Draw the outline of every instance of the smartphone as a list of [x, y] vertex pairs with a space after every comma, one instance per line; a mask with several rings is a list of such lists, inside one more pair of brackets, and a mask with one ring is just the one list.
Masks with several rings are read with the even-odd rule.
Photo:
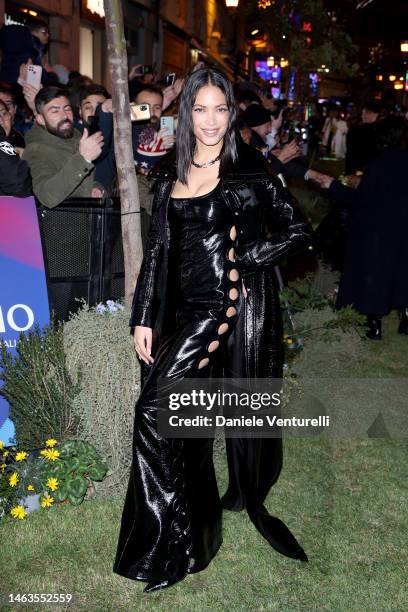
[[150, 120], [150, 106], [147, 104], [141, 104], [131, 103], [130, 106], [131, 121], [146, 121]]
[[176, 79], [176, 73], [172, 72], [174, 73], [170, 73], [165, 76], [164, 80], [166, 87], [168, 86], [172, 86], [174, 83]]
[[27, 67], [26, 79], [26, 83], [38, 89], [40, 88], [41, 83], [42, 71], [42, 67], [38, 65], [30, 64]]
[[167, 128], [166, 136], [169, 135], [174, 135], [174, 118], [171, 116], [162, 116], [160, 119], [160, 128]]
[[87, 120], [87, 122], [88, 134], [91, 135], [99, 131], [100, 127], [99, 126], [99, 118], [96, 116], [89, 116]]

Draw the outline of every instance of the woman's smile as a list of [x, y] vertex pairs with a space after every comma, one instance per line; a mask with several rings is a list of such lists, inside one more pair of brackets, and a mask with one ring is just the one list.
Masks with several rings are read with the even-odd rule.
[[202, 131], [208, 136], [214, 136], [218, 135], [219, 131], [219, 129], [210, 129], [202, 128]]

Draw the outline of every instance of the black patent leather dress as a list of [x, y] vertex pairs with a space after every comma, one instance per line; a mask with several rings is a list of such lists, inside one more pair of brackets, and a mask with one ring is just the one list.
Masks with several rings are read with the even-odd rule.
[[163, 439], [156, 432], [158, 398], [157, 383], [158, 378], [179, 378], [207, 376], [213, 362], [222, 360], [228, 350], [228, 340], [242, 305], [241, 279], [234, 263], [234, 225], [232, 215], [220, 197], [218, 185], [210, 194], [193, 198], [170, 198], [167, 212], [170, 230], [168, 284], [171, 289], [173, 306], [166, 314], [166, 332], [163, 336], [136, 406], [133, 446], [133, 462], [123, 515], [114, 572], [127, 577], [167, 587], [187, 574], [204, 569], [220, 547], [222, 540], [221, 520], [222, 512], [212, 458], [212, 439]]

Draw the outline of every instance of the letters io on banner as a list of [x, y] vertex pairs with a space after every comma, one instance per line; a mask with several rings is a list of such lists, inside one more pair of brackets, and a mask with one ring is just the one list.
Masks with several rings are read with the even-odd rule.
[[[0, 196], [0, 276], [1, 280], [0, 293], [0, 338], [11, 352], [15, 352], [16, 345], [20, 332], [27, 332], [35, 325], [43, 326], [49, 323], [49, 307], [42, 248], [35, 202], [33, 197], [23, 198]], [[5, 399], [0, 394], [0, 438], [6, 445], [14, 443], [14, 428], [9, 418], [9, 407]]]

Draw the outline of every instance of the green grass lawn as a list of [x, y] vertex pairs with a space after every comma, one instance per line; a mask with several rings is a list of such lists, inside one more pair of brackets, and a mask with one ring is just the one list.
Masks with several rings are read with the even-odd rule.
[[347, 610], [359, 612], [363, 610], [406, 610], [408, 603], [405, 587], [408, 556], [406, 521], [406, 442], [393, 440], [343, 440], [334, 442], [291, 440], [285, 446], [285, 466], [281, 477], [268, 499], [269, 510], [285, 520], [307, 551], [310, 561], [306, 564], [283, 557], [270, 548], [257, 533], [245, 514], [225, 513], [223, 547], [207, 570], [187, 578], [171, 589], [148, 595], [142, 593], [143, 585], [115, 575], [111, 572], [122, 503], [110, 501], [88, 501], [78, 508], [58, 507], [34, 513], [24, 522], [6, 522], [0, 528], [2, 556], [2, 592], [6, 597], [9, 592], [58, 592], [73, 593], [72, 610], [158, 610], [163, 607], [172, 610]]
[[[406, 570], [408, 563], [408, 542], [406, 521], [408, 444], [406, 439], [292, 439], [286, 439], [284, 466], [280, 479], [267, 500], [270, 512], [284, 520], [297, 537], [309, 556], [309, 563], [303, 563], [279, 555], [261, 538], [244, 513], [224, 512], [224, 543], [218, 555], [204, 572], [190, 576], [170, 589], [158, 593], [142, 594], [143, 584], [120, 577], [112, 572], [122, 505], [122, 500], [89, 500], [78, 507], [57, 507], [32, 513], [25, 522], [8, 519], [0, 523], [2, 609], [29, 610], [128, 611], [152, 610], [191, 611], [243, 610], [380, 612], [391, 610], [402, 612], [408, 609]], [[384, 341], [370, 343], [357, 370], [348, 373], [355, 377], [408, 377], [408, 338], [395, 334], [397, 319], [393, 313], [384, 321]], [[22, 605], [6, 606], [7, 594], [12, 593], [73, 593], [73, 604], [67, 607]], [[217, 468], [221, 491], [225, 488], [225, 460], [217, 456]]]

